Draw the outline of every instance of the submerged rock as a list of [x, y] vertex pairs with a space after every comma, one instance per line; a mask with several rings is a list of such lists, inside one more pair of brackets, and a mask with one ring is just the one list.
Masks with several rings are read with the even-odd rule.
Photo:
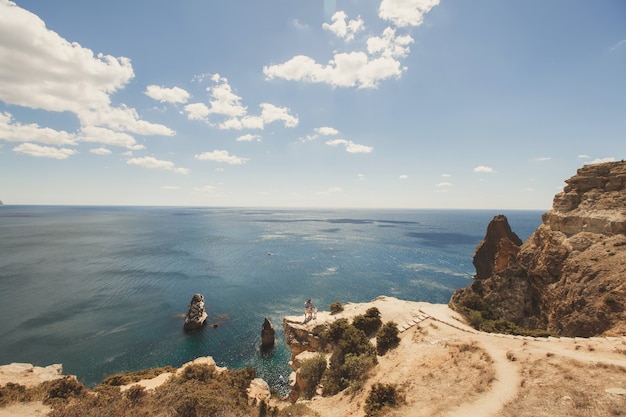
[[184, 331], [191, 331], [199, 329], [203, 326], [208, 316], [205, 309], [204, 298], [203, 294], [195, 294], [192, 298], [190, 302], [184, 324]]

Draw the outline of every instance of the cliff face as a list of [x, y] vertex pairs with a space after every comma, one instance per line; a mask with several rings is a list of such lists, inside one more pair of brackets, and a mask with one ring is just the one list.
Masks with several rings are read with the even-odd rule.
[[496, 216], [489, 226], [487, 234], [475, 252], [476, 279], [471, 286], [457, 291], [450, 300], [452, 306], [481, 311], [528, 328], [548, 330], [565, 336], [626, 335], [626, 189], [626, 161], [583, 166], [576, 175], [567, 180], [563, 191], [554, 197], [553, 208], [542, 216], [542, 224], [521, 246], [507, 230], [509, 224], [503, 216]]

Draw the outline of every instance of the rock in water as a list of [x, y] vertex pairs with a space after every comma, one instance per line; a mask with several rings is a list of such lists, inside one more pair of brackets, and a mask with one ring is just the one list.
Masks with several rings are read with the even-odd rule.
[[207, 318], [207, 314], [205, 309], [204, 296], [201, 294], [195, 294], [192, 298], [190, 303], [188, 309], [184, 324], [184, 331], [190, 331], [197, 330], [203, 326]]
[[261, 347], [264, 349], [268, 349], [274, 346], [275, 342], [275, 331], [272, 324], [266, 316], [264, 322], [262, 326], [261, 337]]

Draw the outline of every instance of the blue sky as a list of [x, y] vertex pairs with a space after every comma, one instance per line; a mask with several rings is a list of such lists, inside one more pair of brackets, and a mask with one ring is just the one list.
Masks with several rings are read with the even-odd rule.
[[164, 205], [314, 207], [548, 209], [568, 178], [584, 164], [623, 159], [626, 151], [626, 5], [622, 0], [592, 2], [575, 0], [526, 1], [398, 0], [165, 1], [151, 0], [93, 2], [71, 1], [0, 0], [0, 199], [7, 204]]

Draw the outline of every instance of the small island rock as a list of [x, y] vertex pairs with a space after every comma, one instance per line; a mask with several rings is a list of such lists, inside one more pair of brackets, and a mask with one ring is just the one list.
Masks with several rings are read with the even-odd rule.
[[272, 324], [266, 316], [264, 322], [262, 326], [261, 337], [261, 348], [266, 349], [273, 347], [275, 343], [275, 331]]
[[205, 309], [204, 298], [203, 294], [195, 294], [192, 298], [190, 302], [184, 324], [184, 331], [190, 331], [197, 330], [203, 326], [208, 316]]

